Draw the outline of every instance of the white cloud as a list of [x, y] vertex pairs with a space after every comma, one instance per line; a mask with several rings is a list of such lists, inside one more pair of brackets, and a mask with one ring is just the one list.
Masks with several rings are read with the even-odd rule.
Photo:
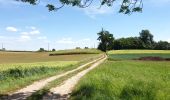
[[73, 38], [63, 38], [60, 40], [56, 41], [57, 43], [64, 44], [71, 44], [76, 43], [71, 39]]
[[45, 36], [40, 36], [38, 37], [37, 38], [37, 39], [42, 40], [44, 40], [48, 38]]
[[35, 30], [38, 29], [34, 26], [26, 26], [25, 28], [28, 29]]
[[1, 39], [6, 37], [4, 37], [4, 36], [0, 36]]
[[31, 37], [26, 35], [24, 35], [20, 36], [21, 37], [17, 40], [19, 41], [24, 42], [31, 40]]
[[21, 32], [22, 35], [29, 35], [29, 32]]
[[17, 32], [19, 30], [17, 28], [10, 26], [5, 28], [7, 29], [5, 30], [12, 32]]
[[90, 6], [92, 7], [84, 8], [83, 10], [87, 16], [91, 17], [89, 18], [94, 18], [98, 15], [112, 14], [113, 12], [113, 8], [111, 7], [101, 6], [103, 7], [99, 8], [96, 6]]
[[40, 34], [40, 31], [38, 30], [34, 30], [28, 33], [32, 34], [30, 35], [35, 35]]

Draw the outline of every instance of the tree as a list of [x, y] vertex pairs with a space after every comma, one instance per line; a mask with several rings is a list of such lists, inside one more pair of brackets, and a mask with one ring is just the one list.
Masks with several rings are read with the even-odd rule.
[[[67, 5], [80, 7], [81, 8], [85, 8], [90, 6], [93, 2], [94, 1], [96, 3], [94, 0], [60, 0], [58, 1], [62, 4], [60, 5], [62, 6], [56, 7], [57, 2], [55, 5], [55, 2], [51, 3], [47, 3], [46, 6], [47, 7], [49, 11], [54, 11], [55, 9], [55, 11], [62, 8], [63, 7]], [[143, 4], [142, 0], [122, 0], [121, 5], [119, 11], [121, 13], [127, 14], [131, 14], [133, 12], [142, 12]], [[99, 8], [100, 7], [101, 7], [105, 5], [109, 7], [113, 6], [114, 2], [119, 0], [100, 0]], [[26, 2], [32, 4], [32, 5], [36, 5], [41, 1], [43, 0], [14, 0], [17, 1]], [[54, 0], [52, 1], [56, 1], [58, 0]], [[49, 1], [51, 0], [47, 0]]]
[[170, 43], [169, 43], [166, 41], [159, 41], [158, 44], [157, 42], [154, 48], [154, 49], [159, 50], [170, 50]]
[[124, 38], [116, 39], [114, 42], [114, 48], [115, 50], [126, 49], [142, 49], [142, 44], [141, 46], [142, 42], [138, 37], [127, 37], [129, 38]]
[[84, 47], [84, 49], [90, 49], [88, 47]]
[[153, 47], [154, 42], [153, 37], [153, 36], [150, 32], [149, 30], [143, 30], [138, 34], [140, 34], [139, 38], [139, 40], [140, 38], [143, 43], [143, 47], [146, 49], [152, 49]]
[[113, 44], [114, 38], [112, 33], [111, 35], [109, 31], [106, 31], [102, 29], [99, 33], [96, 34], [99, 36], [97, 40], [101, 41], [100, 42], [98, 46], [98, 49], [105, 52], [108, 50], [114, 49], [113, 48]]
[[40, 52], [44, 52], [47, 51], [43, 48], [41, 48], [37, 51]]
[[53, 47], [52, 51], [56, 51]]

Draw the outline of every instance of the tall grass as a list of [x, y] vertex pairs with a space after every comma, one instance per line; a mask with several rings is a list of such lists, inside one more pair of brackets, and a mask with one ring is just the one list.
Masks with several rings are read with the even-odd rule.
[[154, 62], [124, 61], [107, 61], [101, 65], [97, 68], [90, 72], [84, 77], [80, 80], [78, 85], [75, 88], [75, 89], [72, 94], [71, 97], [72, 100], [170, 100], [170, 62]]
[[6, 64], [6, 67], [5, 64], [0, 65], [1, 70], [0, 71], [0, 94], [4, 94], [9, 92], [20, 88], [31, 83], [32, 82], [36, 80], [50, 76], [55, 74], [60, 73], [67, 70], [71, 69], [75, 67], [74, 65], [78, 63], [79, 62], [65, 62], [61, 61], [63, 62], [47, 62], [43, 64], [44, 63], [27, 63], [29, 64], [24, 63], [22, 66], [22, 64], [18, 64], [18, 67], [17, 64]]

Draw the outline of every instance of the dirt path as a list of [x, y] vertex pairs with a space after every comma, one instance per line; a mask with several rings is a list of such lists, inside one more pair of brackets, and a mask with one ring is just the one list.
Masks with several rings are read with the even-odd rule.
[[52, 92], [48, 94], [43, 97], [43, 100], [67, 100], [69, 97], [69, 95], [72, 91], [75, 85], [77, 84], [81, 77], [82, 77], [87, 73], [96, 67], [104, 61], [107, 57], [104, 57], [104, 58], [95, 63], [90, 67], [89, 68], [84, 70], [80, 72], [74, 76], [63, 82], [63, 84], [54, 88], [53, 87], [50, 91]]
[[33, 93], [42, 88], [50, 82], [62, 77], [66, 75], [76, 71], [87, 66], [88, 65], [93, 63], [103, 58], [103, 56], [97, 59], [92, 61], [80, 66], [80, 67], [77, 68], [70, 71], [68, 71], [62, 74], [54, 76], [44, 79], [43, 79], [39, 81], [35, 82], [32, 84], [28, 86], [13, 93], [8, 95], [9, 96], [4, 96], [2, 100], [24, 100], [28, 97]]

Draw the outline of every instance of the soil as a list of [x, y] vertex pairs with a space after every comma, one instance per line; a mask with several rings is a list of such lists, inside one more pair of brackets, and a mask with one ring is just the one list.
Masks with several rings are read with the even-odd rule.
[[133, 60], [137, 60], [150, 61], [170, 61], [170, 58], [166, 58], [158, 57], [148, 56], [150, 57], [143, 57], [135, 59]]

